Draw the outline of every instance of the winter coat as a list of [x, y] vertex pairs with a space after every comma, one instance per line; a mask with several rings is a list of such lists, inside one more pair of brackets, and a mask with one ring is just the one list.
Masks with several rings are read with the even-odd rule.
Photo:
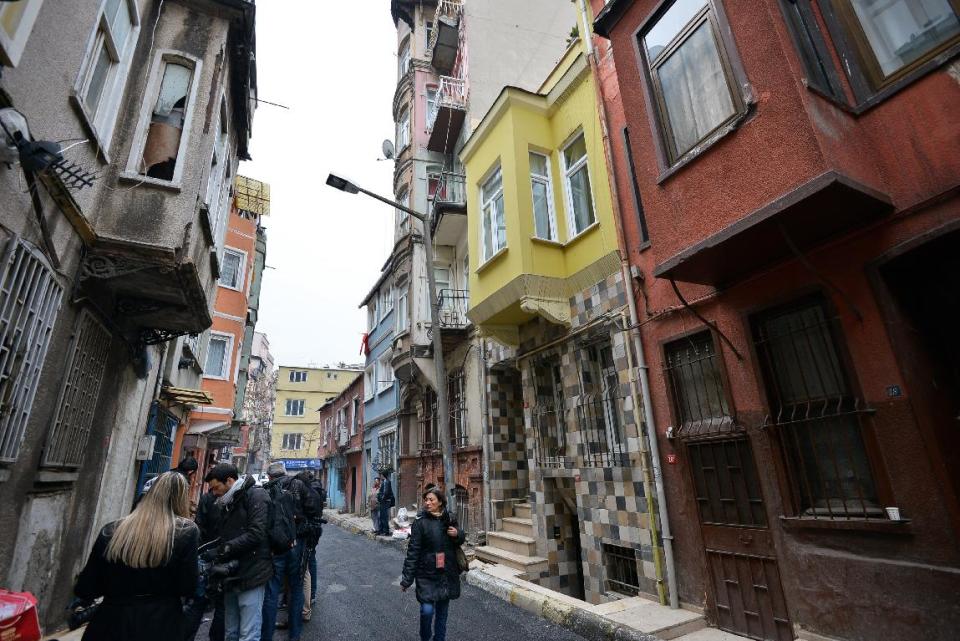
[[[418, 514], [412, 526], [402, 573], [401, 586], [408, 587], [416, 580], [416, 597], [420, 603], [432, 603], [452, 599], [457, 599], [460, 595], [460, 578], [456, 555], [456, 550], [465, 542], [465, 534], [454, 517], [445, 510], [439, 517], [423, 511]], [[438, 552], [443, 552], [445, 556], [443, 570], [436, 567], [436, 557]], [[451, 538], [446, 531], [451, 526], [457, 528], [458, 532], [456, 538]]]
[[106, 560], [106, 550], [119, 522], [110, 523], [101, 530], [86, 565], [79, 575], [75, 587], [75, 594], [82, 599], [91, 600], [103, 596], [104, 600], [83, 634], [82, 641], [166, 641], [183, 638], [185, 632], [181, 598], [195, 596], [199, 574], [197, 554], [199, 531], [195, 524], [185, 519], [177, 518], [173, 552], [169, 561], [161, 567], [138, 569]]
[[395, 504], [395, 498], [390, 479], [384, 479], [382, 482], [377, 496], [379, 505], [382, 507], [392, 508]]
[[312, 531], [314, 527], [318, 526], [321, 515], [319, 503], [321, 499], [316, 492], [299, 478], [284, 476], [264, 484], [264, 489], [272, 493], [271, 487], [278, 486], [285, 491], [293, 494], [296, 505], [296, 511], [293, 516], [296, 528], [297, 539], [308, 539], [312, 536], [316, 536], [316, 532]]
[[220, 506], [216, 503], [217, 497], [211, 492], [206, 492], [200, 498], [195, 519], [195, 521], [200, 531], [200, 540], [201, 544], [208, 543], [217, 539], [220, 535], [220, 520], [222, 517]]
[[378, 498], [379, 488], [373, 489], [368, 493], [367, 500], [367, 504], [368, 508], [372, 511], [379, 509], [379, 500]]
[[245, 591], [266, 584], [273, 576], [273, 565], [268, 538], [268, 517], [270, 498], [264, 489], [256, 486], [254, 477], [250, 475], [243, 480], [241, 488], [232, 495], [232, 499], [223, 506], [221, 498], [220, 536], [221, 540], [217, 562], [222, 563], [235, 559], [239, 560], [239, 569], [224, 581], [224, 588], [231, 591]]

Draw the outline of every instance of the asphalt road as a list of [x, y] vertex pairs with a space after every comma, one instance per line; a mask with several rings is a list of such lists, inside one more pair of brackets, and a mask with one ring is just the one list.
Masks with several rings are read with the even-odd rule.
[[[403, 557], [399, 550], [347, 532], [332, 524], [326, 526], [318, 548], [318, 599], [311, 621], [305, 624], [302, 641], [361, 640], [418, 641], [419, 608], [412, 588], [405, 593], [400, 592], [399, 578]], [[518, 641], [522, 640], [583, 641], [581, 637], [513, 606], [464, 582], [460, 599], [451, 602], [447, 636], [450, 641]], [[277, 630], [273, 641], [289, 641], [285, 630]], [[205, 628], [197, 636], [198, 640], [207, 641]]]

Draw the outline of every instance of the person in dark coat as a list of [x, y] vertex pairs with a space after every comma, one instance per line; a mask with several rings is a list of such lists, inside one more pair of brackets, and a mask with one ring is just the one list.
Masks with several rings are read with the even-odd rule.
[[229, 464], [219, 464], [208, 473], [210, 489], [217, 497], [221, 511], [220, 526], [220, 544], [217, 549], [216, 563], [224, 566], [235, 560], [235, 568], [223, 582], [224, 593], [225, 641], [260, 641], [265, 587], [274, 574], [268, 538], [268, 519], [270, 499], [266, 491], [257, 486], [252, 475], [239, 482], [238, 468]]
[[390, 536], [392, 533], [390, 529], [390, 510], [395, 504], [395, 497], [390, 479], [390, 470], [383, 470], [381, 473], [381, 484], [378, 493], [378, 499], [380, 519], [379, 527], [375, 534], [383, 536]]
[[[185, 641], [193, 641], [202, 623], [204, 613], [212, 603], [215, 610], [208, 634], [209, 641], [224, 641], [225, 635], [223, 595], [217, 590], [213, 589], [212, 583], [209, 579], [202, 582], [201, 592], [187, 603], [185, 610], [188, 622], [188, 628], [184, 637]], [[210, 547], [219, 542], [221, 510], [216, 501], [218, 497], [211, 491], [207, 491], [201, 496], [194, 521], [199, 528], [201, 548]], [[208, 484], [212, 478], [208, 475], [204, 480]]]
[[185, 623], [182, 599], [194, 596], [197, 590], [199, 530], [189, 518], [189, 489], [185, 477], [172, 471], [159, 476], [129, 516], [106, 525], [100, 532], [87, 563], [78, 577], [74, 591], [78, 598], [89, 603], [100, 597], [104, 598], [83, 635], [83, 641], [166, 641], [183, 638]]
[[456, 551], [465, 542], [465, 534], [453, 516], [447, 511], [445, 497], [434, 487], [423, 494], [423, 509], [418, 514], [412, 526], [401, 578], [401, 588], [404, 592], [416, 581], [416, 597], [420, 605], [420, 641], [445, 641], [447, 620], [450, 600], [460, 598], [460, 578]]

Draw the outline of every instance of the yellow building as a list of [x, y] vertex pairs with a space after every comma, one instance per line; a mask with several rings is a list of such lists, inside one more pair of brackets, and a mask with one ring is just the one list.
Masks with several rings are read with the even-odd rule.
[[271, 441], [271, 460], [286, 460], [291, 468], [304, 466], [307, 459], [315, 459], [320, 436], [317, 410], [325, 403], [338, 395], [362, 374], [362, 367], [323, 368], [280, 366], [277, 384], [276, 402]]
[[619, 270], [619, 254], [593, 76], [581, 47], [572, 45], [536, 94], [508, 86], [504, 89], [460, 153], [466, 169], [469, 210], [468, 220], [471, 306], [469, 316], [484, 332], [511, 346], [519, 343], [518, 327], [538, 315], [558, 325], [570, 327], [570, 297]]

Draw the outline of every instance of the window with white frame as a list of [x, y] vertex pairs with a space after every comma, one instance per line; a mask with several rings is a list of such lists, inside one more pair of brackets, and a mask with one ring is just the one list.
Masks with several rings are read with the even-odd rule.
[[355, 435], [358, 433], [360, 426], [360, 409], [361, 407], [359, 397], [354, 396], [352, 400], [352, 414], [351, 435]]
[[0, 64], [5, 66], [14, 67], [18, 64], [25, 47], [42, 4], [44, 0], [22, 0], [18, 2], [0, 2]]
[[[410, 216], [408, 212], [400, 209], [396, 209], [397, 227], [399, 231], [399, 235], [402, 236], [410, 231]], [[409, 208], [410, 200], [409, 191], [405, 191], [397, 197], [397, 202], [405, 207]]]
[[434, 25], [433, 21], [425, 21], [425, 36], [424, 51], [429, 51]]
[[385, 284], [381, 290], [381, 318], [384, 319], [393, 311], [394, 304], [393, 291], [392, 285]]
[[405, 332], [409, 326], [409, 318], [408, 291], [406, 287], [403, 287], [398, 290], [397, 299], [396, 318], [397, 316], [396, 329], [397, 333]]
[[463, 279], [462, 288], [464, 291], [466, 298], [469, 299], [469, 275], [470, 271], [469, 264], [469, 255], [464, 255], [462, 264], [463, 270]]
[[408, 37], [401, 45], [398, 56], [398, 72], [400, 79], [410, 70], [411, 63], [410, 41]]
[[481, 200], [481, 212], [482, 220], [481, 239], [482, 255], [485, 262], [506, 246], [506, 235], [505, 231], [503, 190], [501, 169], [498, 165], [492, 175], [482, 184], [480, 192]]
[[58, 407], [44, 451], [42, 465], [46, 467], [78, 468], [82, 462], [95, 414], [96, 406], [111, 344], [111, 334], [90, 311], [85, 310], [78, 321], [69, 352], [65, 376], [58, 403]]
[[197, 87], [195, 79], [200, 73], [201, 61], [184, 53], [166, 50], [158, 52], [152, 68], [144, 106], [138, 126], [134, 152], [128, 164], [128, 170], [146, 177], [168, 182], [178, 183], [183, 171], [183, 156], [188, 146], [190, 123], [195, 106]]
[[225, 248], [224, 251], [220, 269], [221, 273], [219, 281], [219, 285], [233, 290], [240, 291], [243, 285], [245, 273], [246, 254], [244, 252], [230, 248]]
[[588, 158], [584, 135], [581, 131], [563, 150], [562, 154], [564, 169], [565, 189], [567, 201], [569, 234], [571, 238], [576, 236], [596, 222], [588, 165]]
[[304, 416], [305, 410], [305, 399], [286, 399], [285, 406], [285, 416]]
[[426, 103], [426, 129], [431, 131], [438, 111], [437, 104], [438, 88], [432, 85], [431, 86], [427, 86], [425, 99]]
[[96, 28], [84, 59], [74, 88], [85, 118], [95, 131], [102, 145], [108, 146], [115, 124], [123, 91], [139, 30], [139, 12], [136, 0], [104, 0], [96, 22]]
[[289, 373], [289, 381], [297, 383], [307, 381], [308, 372], [301, 370], [291, 370]]
[[229, 195], [231, 186], [229, 178], [232, 174], [229, 138], [229, 122], [225, 96], [220, 102], [219, 117], [209, 171], [204, 201], [204, 205], [210, 218], [210, 224], [215, 244], [219, 254], [222, 249], [229, 217]]
[[369, 400], [374, 397], [376, 390], [376, 361], [365, 368], [364, 373], [364, 399]]
[[233, 338], [230, 334], [211, 333], [207, 345], [206, 356], [204, 370], [204, 377], [208, 378], [223, 379], [227, 379], [229, 376], [232, 353]]
[[398, 152], [402, 150], [408, 146], [410, 142], [410, 117], [409, 110], [404, 109], [398, 118], [396, 130], [396, 148]]
[[368, 324], [368, 330], [371, 331], [375, 328], [377, 324], [376, 311], [376, 306], [373, 298], [367, 302]]
[[379, 394], [393, 386], [395, 378], [393, 369], [390, 362], [391, 358], [391, 352], [387, 351], [379, 357], [377, 364], [376, 371], [378, 379], [377, 382], [377, 393]]
[[282, 436], [281, 450], [300, 450], [303, 446], [303, 433], [284, 433]]
[[535, 237], [550, 240], [557, 240], [557, 235], [553, 201], [553, 197], [549, 165], [549, 159], [546, 155], [531, 151], [529, 155], [533, 211], [535, 227]]

